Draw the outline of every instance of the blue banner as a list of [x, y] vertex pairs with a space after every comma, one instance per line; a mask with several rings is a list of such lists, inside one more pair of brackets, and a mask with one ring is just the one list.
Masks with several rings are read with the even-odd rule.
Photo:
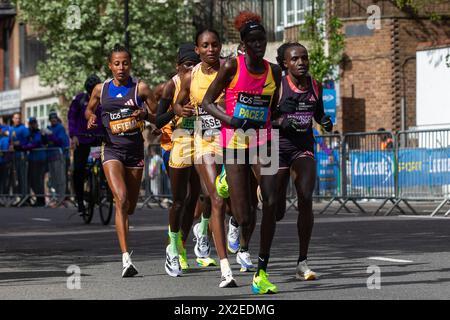
[[337, 195], [339, 191], [339, 177], [340, 169], [339, 165], [340, 161], [339, 156], [339, 150], [331, 150], [323, 151], [325, 150], [316, 151], [315, 156], [317, 163], [317, 167], [318, 187], [320, 195], [330, 194]]
[[[402, 149], [398, 151], [398, 179], [399, 187], [430, 186], [450, 185], [450, 148], [430, 149], [418, 148], [412, 149]], [[386, 187], [394, 185], [394, 174], [395, 170], [394, 151], [380, 151], [350, 151], [349, 156], [351, 167], [351, 183], [352, 187]]]
[[399, 168], [399, 187], [424, 186], [437, 186], [450, 184], [450, 148], [431, 149], [419, 148], [415, 148], [413, 149], [401, 149], [398, 154]]
[[395, 170], [394, 155], [393, 151], [357, 151], [350, 151], [349, 156], [351, 167], [351, 185], [354, 187], [389, 187], [394, 185], [394, 174]]
[[336, 104], [337, 106], [336, 97], [336, 90], [334, 89], [323, 89], [324, 112], [331, 117], [333, 124], [336, 124]]

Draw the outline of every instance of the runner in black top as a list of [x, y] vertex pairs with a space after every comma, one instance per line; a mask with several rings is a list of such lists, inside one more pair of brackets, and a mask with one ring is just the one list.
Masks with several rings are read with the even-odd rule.
[[96, 121], [95, 110], [99, 103], [102, 105], [102, 123], [106, 130], [106, 140], [102, 147], [102, 161], [105, 174], [114, 197], [116, 208], [116, 215], [115, 220], [117, 233], [122, 253], [123, 270], [122, 277], [130, 277], [136, 275], [137, 271], [133, 265], [128, 250], [127, 240], [129, 224], [128, 216], [133, 214], [138, 198], [144, 163], [144, 153], [142, 131], [144, 127], [144, 119], [155, 122], [156, 106], [153, 93], [145, 83], [131, 77], [131, 54], [124, 46], [116, 45], [108, 57], [109, 66], [114, 78], [97, 85], [93, 91], [85, 115], [88, 122], [88, 130], [96, 127]]
[[294, 181], [297, 192], [298, 202], [298, 216], [297, 225], [300, 244], [300, 257], [299, 255], [296, 277], [304, 280], [314, 280], [318, 276], [307, 267], [307, 256], [314, 220], [312, 209], [312, 198], [316, 177], [316, 163], [314, 157], [314, 146], [315, 142], [312, 130], [312, 118], [326, 130], [331, 133], [332, 125], [330, 118], [324, 114], [322, 95], [322, 86], [315, 81], [308, 73], [309, 62], [307, 49], [299, 43], [289, 43], [280, 47], [278, 61], [286, 73], [282, 80], [279, 105], [275, 114], [275, 124], [281, 127], [279, 147], [279, 170], [277, 175], [278, 197], [277, 221], [282, 219], [286, 209], [286, 191], [290, 176], [290, 168], [294, 173]]

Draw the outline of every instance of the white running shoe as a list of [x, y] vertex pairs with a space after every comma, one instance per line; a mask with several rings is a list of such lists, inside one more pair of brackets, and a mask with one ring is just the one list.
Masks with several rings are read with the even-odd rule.
[[303, 260], [305, 261], [300, 262], [297, 267], [296, 270], [296, 278], [300, 280], [307, 281], [319, 279], [316, 273], [309, 268], [307, 264], [307, 260]]
[[231, 270], [226, 274], [222, 274], [221, 281], [219, 285], [220, 288], [226, 288], [237, 287], [237, 285], [235, 280], [233, 277]]
[[250, 257], [250, 255], [248, 251], [243, 251], [245, 252], [238, 252], [236, 258], [237, 263], [241, 265], [241, 267], [240, 271], [243, 272], [252, 272], [254, 271], [254, 267]]
[[230, 253], [235, 253], [239, 250], [240, 246], [240, 238], [239, 240], [240, 232], [240, 227], [235, 227], [231, 222], [233, 218], [231, 217], [230, 217], [228, 226], [227, 243], [227, 247]]
[[169, 244], [166, 248], [166, 254], [165, 269], [166, 273], [170, 276], [175, 277], [181, 276], [182, 272], [181, 266], [179, 260], [179, 256], [177, 255], [172, 256], [169, 251], [169, 247], [170, 245]]
[[128, 277], [132, 277], [138, 274], [138, 272], [131, 260], [131, 253], [125, 260], [123, 257], [123, 266], [122, 277], [124, 278]]
[[194, 247], [194, 251], [197, 258], [208, 258], [210, 255], [211, 248], [208, 237], [207, 235], [199, 235], [199, 231], [200, 223], [198, 223], [194, 226], [193, 230], [194, 236], [194, 241], [196, 241], [196, 243]]

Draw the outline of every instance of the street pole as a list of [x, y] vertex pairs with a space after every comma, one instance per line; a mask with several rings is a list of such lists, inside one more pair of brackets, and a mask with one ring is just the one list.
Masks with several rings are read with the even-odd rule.
[[124, 18], [125, 36], [124, 43], [125, 47], [129, 49], [130, 36], [129, 33], [128, 29], [129, 19], [129, 2], [130, 1], [126, 0], [124, 2], [125, 7], [124, 10]]

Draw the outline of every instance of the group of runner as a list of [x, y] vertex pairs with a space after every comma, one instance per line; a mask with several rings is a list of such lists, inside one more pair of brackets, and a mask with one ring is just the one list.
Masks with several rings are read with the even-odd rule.
[[[128, 216], [133, 214], [137, 201], [144, 162], [142, 131], [144, 119], [153, 123], [162, 131], [161, 141], [164, 163], [170, 178], [173, 201], [169, 214], [165, 267], [167, 274], [174, 277], [180, 276], [189, 269], [185, 243], [192, 227], [195, 241], [194, 251], [198, 265], [205, 267], [218, 264], [211, 256], [211, 239], [215, 245], [221, 272], [219, 287], [237, 287], [226, 250], [235, 255], [241, 271], [253, 272], [252, 291], [257, 294], [276, 293], [279, 289], [268, 280], [267, 269], [277, 221], [283, 218], [286, 207], [286, 188], [292, 172], [298, 198], [298, 232], [300, 249], [296, 272], [297, 277], [304, 280], [312, 280], [318, 277], [307, 265], [307, 254], [313, 226], [312, 197], [316, 175], [312, 126], [312, 118], [328, 132], [332, 131], [332, 121], [324, 114], [321, 87], [308, 73], [309, 60], [306, 48], [298, 43], [286, 43], [278, 49], [277, 65], [264, 60], [267, 42], [266, 33], [259, 15], [246, 11], [236, 16], [235, 25], [240, 34], [241, 42], [237, 57], [221, 58], [221, 42], [218, 32], [208, 29], [198, 32], [194, 43], [181, 45], [178, 52], [177, 74], [153, 91], [143, 82], [131, 77], [131, 54], [127, 48], [117, 45], [108, 56], [109, 65], [113, 78], [97, 85], [92, 92], [85, 114], [89, 130], [96, 127], [96, 106], [102, 105], [101, 118], [107, 134], [102, 147], [102, 160], [106, 177], [116, 202], [116, 229], [122, 253], [123, 277], [131, 277], [138, 273], [131, 259], [127, 241], [129, 221]], [[256, 225], [257, 189], [262, 200], [262, 213], [258, 263], [254, 268], [249, 252], [249, 244]], [[272, 157], [278, 157], [279, 164], [274, 173], [270, 171]], [[230, 215], [227, 234], [225, 224], [225, 214]], [[273, 133], [272, 128], [279, 129], [279, 136]], [[199, 222], [192, 226], [196, 218]]]

